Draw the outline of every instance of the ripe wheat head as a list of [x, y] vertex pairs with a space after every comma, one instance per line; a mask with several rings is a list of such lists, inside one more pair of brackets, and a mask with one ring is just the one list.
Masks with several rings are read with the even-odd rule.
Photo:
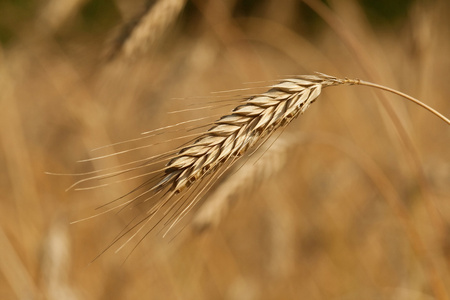
[[[145, 207], [145, 213], [143, 217], [132, 220], [125, 230], [111, 245], [128, 235], [130, 236], [121, 248], [140, 233], [143, 235], [139, 242], [155, 227], [162, 224], [163, 228], [167, 227], [166, 233], [183, 219], [192, 209], [217, 180], [239, 159], [251, 149], [255, 151], [278, 129], [286, 126], [307, 109], [317, 98], [325, 87], [348, 84], [353, 85], [364, 85], [389, 91], [404, 97], [430, 111], [450, 125], [450, 120], [421, 102], [407, 95], [388, 88], [360, 80], [342, 79], [332, 76], [318, 73], [314, 75], [305, 75], [283, 80], [277, 84], [270, 86], [269, 90], [263, 93], [251, 96], [245, 99], [228, 114], [213, 122], [208, 130], [196, 136], [188, 142], [170, 152], [126, 164], [127, 168], [119, 171], [106, 170], [106, 173], [94, 175], [76, 182], [71, 188], [87, 181], [109, 178], [118, 175], [149, 167], [157, 163], [165, 162], [165, 166], [155, 171], [148, 172], [132, 178], [143, 177], [148, 178], [139, 186], [127, 194], [109, 203], [114, 205], [100, 214], [131, 205]], [[142, 231], [151, 220], [156, 221], [149, 229]], [[93, 160], [123, 153], [119, 152], [114, 154], [88, 159]], [[132, 198], [119, 204], [115, 201], [125, 199], [126, 196]]]

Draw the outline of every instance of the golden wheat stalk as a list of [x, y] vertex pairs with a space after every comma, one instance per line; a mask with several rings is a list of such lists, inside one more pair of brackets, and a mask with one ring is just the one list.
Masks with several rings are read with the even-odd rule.
[[[249, 97], [244, 100], [228, 114], [215, 121], [207, 131], [195, 136], [191, 141], [170, 152], [127, 164], [125, 170], [113, 171], [109, 170], [106, 174], [95, 175], [76, 182], [75, 186], [87, 181], [106, 178], [148, 167], [153, 164], [168, 161], [163, 168], [133, 177], [150, 177], [145, 182], [129, 193], [111, 202], [112, 203], [131, 195], [137, 193], [134, 197], [99, 214], [131, 205], [138, 206], [148, 203], [144, 217], [140, 219], [133, 219], [123, 233], [112, 244], [127, 235], [131, 235], [121, 248], [140, 233], [150, 221], [158, 215], [156, 223], [152, 228], [161, 223], [168, 227], [167, 232], [189, 213], [198, 201], [221, 176], [227, 170], [250, 149], [258, 149], [278, 128], [287, 126], [290, 122], [304, 112], [317, 98], [326, 87], [348, 84], [353, 85], [365, 85], [389, 91], [398, 94], [430, 111], [450, 125], [450, 120], [420, 101], [409, 96], [388, 88], [360, 80], [342, 79], [332, 76], [319, 73], [315, 75], [306, 75], [284, 80], [274, 85], [266, 92]], [[122, 151], [117, 153], [89, 159], [95, 160], [126, 152]], [[142, 238], [148, 235], [148, 230]]]

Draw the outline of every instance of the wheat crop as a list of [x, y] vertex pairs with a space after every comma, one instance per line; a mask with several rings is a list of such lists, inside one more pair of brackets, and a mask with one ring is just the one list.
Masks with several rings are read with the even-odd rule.
[[[199, 134], [183, 145], [169, 152], [126, 164], [127, 168], [116, 171], [105, 170], [93, 176], [82, 179], [72, 185], [69, 189], [94, 180], [101, 180], [150, 167], [159, 163], [165, 163], [165, 166], [155, 171], [146, 171], [142, 174], [130, 177], [133, 179], [141, 177], [147, 178], [143, 183], [129, 193], [105, 205], [106, 210], [94, 216], [129, 206], [145, 206], [145, 217], [133, 218], [126, 230], [113, 241], [112, 245], [129, 234], [128, 238], [119, 250], [139, 234], [143, 234], [138, 243], [157, 226], [162, 224], [166, 234], [188, 214], [209, 190], [215, 182], [245, 154], [251, 150], [253, 154], [277, 129], [285, 127], [306, 110], [319, 96], [324, 88], [339, 85], [364, 85], [382, 89], [396, 93], [432, 112], [450, 125], [450, 120], [416, 99], [391, 89], [361, 80], [343, 79], [320, 73], [315, 75], [303, 75], [284, 80], [271, 86], [268, 91], [246, 98], [228, 114], [221, 117], [210, 125], [207, 131]], [[93, 161], [125, 153], [130, 150], [126, 150], [85, 160]], [[148, 231], [143, 230], [150, 221], [155, 221]], [[117, 200], [122, 200], [128, 197], [132, 198], [118, 204]]]

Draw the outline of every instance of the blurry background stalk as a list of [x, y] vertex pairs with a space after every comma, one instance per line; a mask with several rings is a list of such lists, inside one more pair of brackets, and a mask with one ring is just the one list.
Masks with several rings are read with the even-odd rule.
[[[127, 182], [88, 192], [64, 192], [78, 177], [44, 175], [44, 171], [71, 173], [92, 171], [170, 150], [179, 145], [174, 141], [95, 163], [78, 164], [74, 162], [94, 154], [90, 149], [139, 136], [140, 132], [208, 115], [212, 111], [199, 109], [177, 114], [167, 113], [216, 99], [214, 91], [249, 87], [243, 83], [274, 80], [293, 74], [310, 74], [317, 71], [341, 77], [369, 79], [373, 75], [382, 84], [410, 93], [449, 117], [450, 31], [448, 1], [326, 1], [325, 14], [319, 13], [320, 1], [195, 1], [169, 0], [147, 1], [60, 0], [36, 1], [0, 1], [0, 121], [1, 125], [0, 186], [2, 197], [0, 204], [0, 298], [83, 299], [161, 298], [168, 299], [362, 299], [446, 299], [449, 294], [450, 243], [449, 234], [450, 206], [450, 131], [440, 120], [394, 96], [385, 95], [404, 130], [403, 138], [373, 92], [363, 87], [328, 88], [310, 110], [291, 124], [270, 149], [255, 156], [204, 198], [203, 211], [211, 208], [209, 219], [200, 213], [172, 243], [157, 236], [149, 236], [123, 265], [127, 252], [107, 252], [89, 267], [85, 266], [108, 245], [129, 220], [113, 213], [74, 225], [67, 223], [95, 213], [94, 208], [122, 195], [140, 182]], [[401, 217], [387, 201], [394, 192], [406, 214]], [[228, 185], [231, 192], [221, 208], [219, 195]], [[175, 138], [182, 132], [168, 133], [149, 142]], [[402, 141], [405, 137], [411, 142], [409, 150]], [[266, 169], [265, 160], [274, 164]], [[416, 242], [424, 247], [417, 252]], [[330, 27], [330, 21], [342, 25]], [[269, 159], [274, 152], [278, 160]]]

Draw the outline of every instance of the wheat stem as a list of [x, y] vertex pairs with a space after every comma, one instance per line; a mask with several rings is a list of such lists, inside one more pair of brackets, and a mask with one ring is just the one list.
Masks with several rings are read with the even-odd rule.
[[436, 110], [426, 104], [415, 98], [406, 94], [391, 88], [381, 85], [370, 82], [357, 79], [347, 79], [347, 78], [343, 81], [346, 83], [354, 85], [358, 85], [371, 87], [387, 91], [400, 96], [418, 105], [432, 113], [441, 119], [449, 125], [450, 125], [450, 119], [447, 118]]

